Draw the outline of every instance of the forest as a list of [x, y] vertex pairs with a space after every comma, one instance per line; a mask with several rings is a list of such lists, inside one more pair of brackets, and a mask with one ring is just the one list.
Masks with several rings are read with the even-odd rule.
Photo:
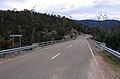
[[90, 34], [94, 35], [93, 36], [93, 40], [94, 39], [101, 42], [105, 43], [107, 47], [108, 47], [119, 52], [120, 52], [120, 25], [118, 24], [115, 23], [117, 22], [113, 22], [107, 27], [103, 26], [102, 23], [98, 23], [100, 24], [95, 27], [91, 27], [90, 30]]
[[91, 34], [93, 37], [93, 39], [106, 44], [106, 46], [110, 48], [119, 52], [120, 52], [120, 22], [119, 24], [117, 20], [111, 20], [111, 22], [110, 23], [106, 23], [109, 25], [105, 26], [107, 24], [103, 23], [104, 20], [101, 21], [97, 20], [97, 22], [96, 26], [92, 26], [84, 25], [83, 29], [80, 30], [84, 33]]
[[[12, 41], [14, 40], [9, 36], [15, 34], [20, 35], [18, 34], [22, 35], [22, 46], [25, 46], [30, 45], [33, 43], [37, 43], [45, 41], [58, 40], [62, 39], [66, 36], [68, 35], [72, 35], [72, 33], [77, 31], [78, 33], [80, 32], [93, 35], [93, 39], [97, 40], [98, 41], [106, 43], [106, 47], [107, 46], [115, 50], [120, 51], [120, 25], [114, 22], [109, 25], [109, 27], [106, 27], [102, 25], [101, 21], [97, 21], [99, 22], [97, 26], [93, 27], [87, 26], [89, 25], [84, 25], [79, 23], [79, 24], [74, 20], [65, 17], [65, 16], [49, 14], [36, 12], [33, 10], [32, 10], [25, 9], [21, 11], [9, 10], [5, 10], [7, 11], [0, 10], [0, 50], [11, 48], [12, 48], [13, 45]], [[13, 47], [19, 47], [19, 42], [18, 44], [19, 39], [17, 38], [16, 38], [14, 39], [15, 43], [15, 46]], [[75, 33], [76, 35], [78, 34], [76, 33]]]
[[[0, 10], [0, 50], [5, 49], [12, 48], [12, 41], [13, 41], [10, 35], [22, 35], [22, 46], [31, 45], [33, 43], [37, 43], [45, 41], [56, 40], [64, 39], [62, 38], [66, 35], [70, 35], [72, 30], [80, 31], [80, 25], [79, 25], [72, 20], [63, 16], [43, 13], [36, 12], [32, 10], [25, 9], [21, 11], [9, 10], [5, 10], [7, 11]], [[18, 42], [19, 39], [17, 38], [14, 39], [15, 43], [15, 47], [19, 47]]]

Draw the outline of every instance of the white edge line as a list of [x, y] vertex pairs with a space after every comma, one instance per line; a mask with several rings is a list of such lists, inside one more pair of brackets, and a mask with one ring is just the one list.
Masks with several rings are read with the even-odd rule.
[[58, 53], [58, 54], [52, 57], [51, 59], [54, 59], [62, 53]]
[[103, 78], [104, 79], [106, 79], [105, 76], [104, 76], [102, 71], [99, 67], [98, 63], [92, 50], [87, 40], [86, 39], [87, 44], [92, 55], [96, 64], [96, 65], [100, 72]]

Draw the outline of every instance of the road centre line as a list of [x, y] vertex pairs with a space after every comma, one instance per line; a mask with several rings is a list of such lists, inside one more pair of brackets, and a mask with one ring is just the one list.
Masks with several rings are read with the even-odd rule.
[[51, 59], [53, 60], [54, 59], [62, 53], [58, 53], [58, 54], [52, 57]]
[[67, 47], [69, 48], [73, 46], [71, 45], [69, 46]]

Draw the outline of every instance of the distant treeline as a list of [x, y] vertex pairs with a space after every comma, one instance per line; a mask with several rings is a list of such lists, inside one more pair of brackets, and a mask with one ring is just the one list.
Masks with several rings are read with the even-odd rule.
[[[28, 45], [32, 45], [30, 44], [34, 43], [43, 41], [56, 40], [62, 39], [65, 35], [69, 35], [70, 34], [72, 29], [74, 29], [80, 31], [81, 25], [76, 24], [73, 20], [69, 19], [64, 16], [56, 15], [52, 15], [44, 13], [44, 14], [33, 11], [31, 10], [25, 9], [22, 11], [17, 11], [11, 10], [13, 11], [8, 10], [6, 11], [0, 10], [0, 49], [4, 49], [11, 48], [12, 44], [12, 39], [10, 37], [11, 34], [22, 34], [22, 46]], [[15, 40], [15, 47], [19, 46], [17, 44], [19, 40], [17, 37]]]
[[117, 23], [113, 21], [113, 23], [112, 21], [108, 27], [103, 26], [100, 20], [99, 23], [97, 26], [93, 27], [86, 27], [89, 29], [84, 31], [86, 31], [93, 35], [93, 39], [97, 40], [98, 41], [106, 43], [107, 46], [115, 50], [120, 52], [120, 25]]
[[101, 26], [95, 27], [93, 28], [93, 32], [92, 35], [93, 33], [94, 39], [95, 39], [102, 42], [106, 43], [107, 46], [115, 50], [120, 51], [120, 26], [114, 26], [116, 25], [112, 26], [108, 27], [110, 28], [99, 27]]

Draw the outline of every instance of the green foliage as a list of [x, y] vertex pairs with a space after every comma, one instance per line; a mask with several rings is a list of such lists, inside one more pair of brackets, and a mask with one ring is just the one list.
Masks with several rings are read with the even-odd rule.
[[87, 26], [88, 25], [83, 25], [81, 24], [78, 28], [79, 31], [86, 34], [90, 34], [91, 32], [91, 27]]
[[102, 51], [103, 52], [100, 52], [101, 57], [102, 57], [105, 62], [112, 65], [112, 66], [116, 66], [117, 65], [115, 61], [113, 60], [112, 56], [108, 55], [107, 53]]
[[12, 44], [12, 42], [8, 40], [0, 40], [0, 49], [8, 49]]
[[105, 42], [107, 46], [115, 50], [120, 51], [120, 26], [116, 26], [112, 25], [114, 26], [104, 27], [102, 26], [92, 27], [91, 34], [93, 35], [94, 39], [101, 42]]
[[[58, 16], [54, 15], [50, 15], [45, 13], [45, 14], [40, 13], [25, 9], [22, 11], [9, 11], [11, 10], [4, 11], [0, 10], [0, 38], [4, 39], [4, 41], [6, 40], [10, 40], [10, 34], [21, 34], [23, 35], [22, 40], [22, 46], [27, 45], [29, 45], [35, 42], [47, 41], [55, 39], [55, 40], [60, 39], [62, 39], [65, 35], [69, 34], [71, 29], [78, 29], [78, 26], [80, 25], [75, 24], [73, 20], [66, 18], [63, 16], [63, 17], [59, 15]], [[5, 43], [4, 45], [1, 41], [0, 48], [4, 49], [7, 48], [7, 47]], [[56, 33], [51, 33], [55, 30]], [[6, 47], [4, 47], [5, 45]]]

